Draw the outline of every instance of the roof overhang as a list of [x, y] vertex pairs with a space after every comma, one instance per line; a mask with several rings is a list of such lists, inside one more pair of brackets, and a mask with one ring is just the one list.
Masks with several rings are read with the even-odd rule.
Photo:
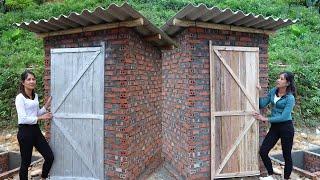
[[45, 37], [69, 34], [93, 31], [116, 28], [123, 27], [127, 27], [134, 28], [139, 34], [143, 36], [146, 41], [148, 41], [154, 45], [160, 47], [166, 47], [177, 46], [176, 42], [173, 40], [165, 33], [154, 25], [136, 10], [126, 3], [122, 4], [124, 5], [119, 6], [112, 4], [105, 9], [101, 7], [99, 7], [92, 11], [85, 9], [79, 14], [75, 12], [70, 13], [68, 16], [64, 15], [60, 15], [59, 17], [52, 17], [47, 20], [42, 19], [38, 21], [24, 22], [20, 24], [15, 24], [19, 27], [36, 33], [40, 37], [44, 38]]
[[203, 4], [196, 6], [189, 4], [180, 11], [164, 24], [161, 29], [165, 32], [170, 36], [175, 36], [179, 32], [180, 32], [187, 27], [200, 27], [205, 28], [227, 30], [243, 32], [255, 33], [270, 34], [283, 27], [288, 26], [297, 22], [297, 20], [283, 19], [279, 18], [275, 19], [272, 17], [265, 17], [261, 15], [255, 15], [251, 13], [246, 14], [241, 11], [237, 11], [235, 12], [230, 9], [224, 9], [222, 10], [216, 7], [209, 8]]

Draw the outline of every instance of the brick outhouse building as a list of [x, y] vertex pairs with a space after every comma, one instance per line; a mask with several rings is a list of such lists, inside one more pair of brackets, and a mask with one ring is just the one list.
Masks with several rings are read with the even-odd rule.
[[258, 101], [259, 93], [256, 88], [259, 83], [266, 92], [268, 85], [268, 43], [269, 35], [279, 28], [289, 25], [296, 21], [269, 18], [259, 15], [245, 14], [240, 11], [234, 12], [229, 9], [221, 10], [215, 7], [209, 9], [204, 5], [194, 6], [190, 4], [181, 10], [161, 28], [176, 41], [179, 47], [170, 51], [163, 51], [162, 58], [163, 96], [162, 136], [164, 163], [173, 173], [185, 178], [201, 179], [254, 176], [264, 171], [261, 161], [259, 170], [258, 146], [262, 141], [267, 129], [265, 124], [260, 124], [252, 118], [252, 111], [258, 111]]
[[260, 174], [258, 154], [259, 138], [266, 130], [251, 117], [252, 111], [258, 110], [258, 102], [259, 92], [255, 89], [258, 83], [266, 90], [268, 83], [268, 42], [269, 34], [282, 27], [293, 23], [295, 21], [269, 18], [244, 13], [240, 11], [234, 12], [229, 9], [208, 8], [204, 5], [197, 6], [189, 5], [175, 15], [160, 30], [127, 3], [120, 6], [112, 5], [105, 9], [99, 7], [93, 11], [84, 10], [81, 14], [72, 13], [68, 16], [19, 24], [18, 26], [34, 32], [44, 38], [45, 54], [45, 93], [53, 97], [52, 107], [53, 119], [47, 128], [53, 150], [56, 158], [51, 173], [53, 179], [62, 179], [67, 177], [77, 179], [132, 179], [143, 178], [156, 168], [162, 165], [179, 179], [205, 179], [254, 176]]

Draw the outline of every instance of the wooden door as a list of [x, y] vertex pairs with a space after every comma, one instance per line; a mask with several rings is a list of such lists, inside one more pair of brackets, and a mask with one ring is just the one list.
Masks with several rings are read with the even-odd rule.
[[67, 178], [74, 179], [103, 179], [104, 175], [104, 152], [103, 154], [104, 129], [104, 47], [91, 47], [87, 48], [73, 48], [51, 49], [51, 83], [52, 107], [53, 119], [51, 125], [51, 146], [55, 156], [55, 160], [51, 172], [52, 179], [63, 179]]
[[252, 111], [258, 111], [258, 101], [259, 95], [257, 89], [259, 73], [259, 48], [255, 47], [212, 46], [210, 41], [210, 69], [211, 103], [211, 175], [212, 179], [221, 178], [237, 177], [259, 175], [258, 157], [259, 137], [259, 130], [258, 121], [253, 118]]

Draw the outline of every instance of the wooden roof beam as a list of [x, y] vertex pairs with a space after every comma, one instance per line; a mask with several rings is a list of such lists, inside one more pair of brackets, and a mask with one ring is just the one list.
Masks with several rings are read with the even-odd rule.
[[173, 24], [174, 26], [187, 27], [198, 27], [212, 29], [226, 30], [242, 32], [255, 33], [263, 34], [267, 34], [269, 35], [275, 33], [275, 31], [265, 30], [252, 28], [236, 26], [232, 25], [218, 24], [206, 22], [192, 21], [187, 20], [183, 20], [176, 18], [173, 19]]
[[174, 50], [175, 48], [175, 46], [173, 45], [164, 45], [166, 46], [161, 46], [160, 49], [163, 50]]
[[144, 25], [145, 22], [144, 22], [143, 18], [138, 18], [138, 19], [127, 21], [117, 22], [102, 24], [89, 26], [76, 28], [65, 30], [56, 31], [44, 33], [37, 33], [37, 36], [41, 38], [52, 36], [62, 35], [71, 34], [77, 33], [94, 31], [101, 30], [117, 28], [122, 27], [135, 27]]
[[145, 35], [144, 40], [149, 41], [157, 41], [162, 39], [162, 38], [161, 34], [156, 34], [154, 35], [146, 36]]

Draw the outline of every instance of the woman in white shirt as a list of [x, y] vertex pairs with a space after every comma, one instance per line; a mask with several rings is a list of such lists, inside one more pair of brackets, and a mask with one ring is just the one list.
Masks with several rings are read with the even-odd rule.
[[35, 147], [43, 157], [44, 157], [45, 161], [43, 165], [41, 178], [46, 179], [51, 168], [54, 158], [52, 151], [48, 143], [41, 132], [41, 131], [37, 122], [41, 120], [47, 120], [52, 118], [51, 113], [46, 111], [50, 106], [51, 100], [51, 96], [42, 108], [40, 110], [39, 105], [38, 96], [35, 92], [36, 82], [36, 77], [31, 71], [27, 70], [21, 74], [20, 93], [16, 96], [15, 103], [17, 111], [19, 128], [18, 132], [17, 137], [19, 143], [21, 156], [21, 163], [20, 170], [19, 174], [20, 180], [28, 180], [28, 168], [31, 164], [31, 160], [33, 147]]

